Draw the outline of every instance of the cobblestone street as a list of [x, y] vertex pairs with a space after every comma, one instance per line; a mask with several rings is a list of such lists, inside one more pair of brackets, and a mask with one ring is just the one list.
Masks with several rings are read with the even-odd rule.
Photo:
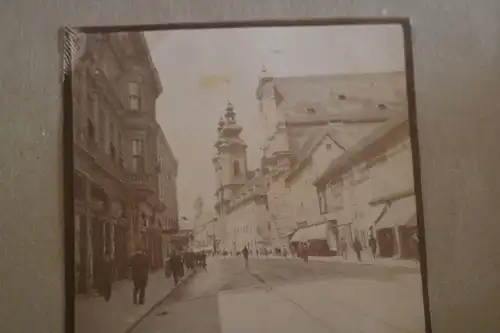
[[158, 332], [189, 333], [205, 332], [212, 333], [251, 332], [355, 332], [382, 333], [425, 332], [424, 317], [419, 269], [404, 267], [388, 267], [380, 265], [362, 265], [351, 263], [310, 261], [306, 263], [298, 260], [250, 260], [250, 270], [245, 270], [242, 258], [211, 259], [207, 272], [200, 272], [168, 298], [136, 327], [133, 333], [154, 333]]

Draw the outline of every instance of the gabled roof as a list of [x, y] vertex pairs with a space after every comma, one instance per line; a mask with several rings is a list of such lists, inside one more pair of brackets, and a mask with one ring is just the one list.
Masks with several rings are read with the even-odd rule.
[[351, 149], [342, 154], [341, 156], [333, 160], [323, 174], [318, 177], [314, 183], [315, 186], [318, 186], [326, 181], [332, 174], [345, 172], [351, 167], [359, 162], [359, 158], [365, 150], [369, 149], [370, 146], [379, 141], [385, 138], [396, 130], [405, 126], [408, 126], [408, 118], [407, 114], [402, 114], [397, 116], [396, 116], [385, 123], [361, 140]]
[[309, 158], [318, 147], [322, 143], [324, 139], [328, 137], [341, 149], [345, 151], [345, 147], [339, 142], [339, 135], [338, 130], [331, 127], [325, 127], [319, 130], [318, 130], [306, 140], [302, 147], [298, 151], [295, 156], [294, 168], [288, 173], [287, 177], [287, 181], [291, 180], [294, 176], [298, 174], [301, 169], [306, 165]]

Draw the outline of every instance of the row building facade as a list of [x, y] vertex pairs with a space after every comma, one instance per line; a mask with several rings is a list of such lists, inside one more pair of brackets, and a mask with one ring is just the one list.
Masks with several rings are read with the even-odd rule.
[[156, 122], [156, 100], [163, 90], [145, 39], [141, 33], [126, 33], [110, 34], [86, 34], [85, 51], [75, 64], [72, 73], [73, 109], [74, 185], [75, 211], [74, 221], [75, 231], [75, 261], [76, 287], [78, 292], [85, 293], [101, 283], [104, 254], [108, 254], [115, 260], [115, 279], [127, 278], [128, 272], [128, 260], [132, 252], [139, 247], [147, 249], [154, 267], [161, 267], [161, 232], [173, 232], [177, 227], [175, 217], [171, 225], [162, 225], [156, 217], [168, 208], [158, 192], [161, 172], [158, 161], [157, 138], [161, 130]]
[[262, 169], [266, 179], [268, 203], [270, 214], [269, 242], [272, 249], [278, 249], [305, 241], [319, 240], [324, 243], [323, 251], [337, 252], [337, 238], [331, 228], [337, 219], [320, 213], [314, 182], [325, 170], [331, 162], [355, 146], [358, 142], [384, 124], [395, 115], [402, 114], [406, 112], [405, 95], [405, 77], [404, 72], [276, 78], [263, 71], [256, 93], [260, 108], [260, 113], [266, 134], [266, 144], [263, 148]]
[[334, 215], [339, 223], [336, 227], [336, 235], [352, 244], [352, 240], [357, 237], [366, 248], [368, 245], [368, 238], [373, 235], [378, 244], [378, 255], [382, 257], [394, 257], [407, 258], [414, 255], [411, 248], [411, 237], [417, 230], [416, 206], [414, 186], [412, 153], [407, 115], [401, 115], [390, 120], [365, 138], [354, 147], [331, 162], [330, 166], [314, 182], [318, 195], [318, 202], [322, 214]]

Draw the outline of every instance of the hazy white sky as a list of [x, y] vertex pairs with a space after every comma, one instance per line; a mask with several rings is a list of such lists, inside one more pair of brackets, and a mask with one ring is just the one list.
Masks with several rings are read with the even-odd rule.
[[[304, 76], [308, 75], [395, 71], [404, 69], [402, 29], [398, 26], [332, 26], [327, 27], [299, 27], [226, 29], [149, 32], [145, 34], [152, 52], [152, 57], [158, 71], [164, 90], [157, 102], [157, 118], [179, 162], [178, 197], [181, 216], [192, 216], [194, 202], [197, 196], [203, 196], [205, 209], [213, 207], [216, 184], [211, 160], [215, 151], [213, 145], [217, 136], [217, 124], [230, 98], [235, 108], [238, 123], [243, 126], [242, 137], [248, 145], [249, 169], [258, 167], [262, 142], [262, 131], [255, 92], [263, 64], [271, 76]], [[230, 84], [221, 83], [208, 85], [207, 78], [216, 75], [230, 77]]]

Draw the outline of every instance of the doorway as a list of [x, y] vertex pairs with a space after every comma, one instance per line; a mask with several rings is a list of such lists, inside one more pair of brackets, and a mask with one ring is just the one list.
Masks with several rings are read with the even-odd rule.
[[393, 228], [385, 228], [377, 231], [377, 236], [379, 244], [379, 252], [381, 257], [393, 257], [396, 253], [395, 248], [395, 244], [396, 240], [394, 230]]

